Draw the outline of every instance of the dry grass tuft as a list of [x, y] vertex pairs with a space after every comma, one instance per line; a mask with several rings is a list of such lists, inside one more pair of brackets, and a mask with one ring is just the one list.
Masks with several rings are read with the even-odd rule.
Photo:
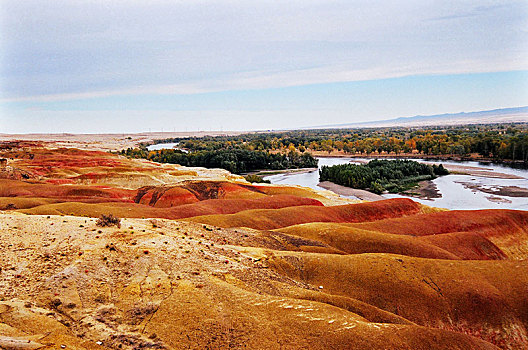
[[119, 229], [121, 226], [120, 221], [121, 219], [110, 214], [108, 215], [102, 214], [100, 218], [97, 220], [96, 225], [100, 227], [106, 227], [117, 226]]

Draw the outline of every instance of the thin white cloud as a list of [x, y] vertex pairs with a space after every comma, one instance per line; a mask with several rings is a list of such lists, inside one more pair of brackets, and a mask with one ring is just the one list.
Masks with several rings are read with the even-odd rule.
[[229, 91], [268, 89], [331, 83], [375, 80], [417, 75], [463, 74], [469, 72], [476, 73], [524, 70], [528, 68], [523, 57], [510, 57], [508, 62], [502, 61], [485, 63], [469, 60], [457, 62], [457, 64], [441, 63], [427, 65], [425, 64], [419, 65], [410, 63], [405, 66], [390, 66], [357, 70], [351, 69], [347, 63], [331, 67], [323, 67], [276, 72], [247, 72], [234, 74], [230, 77], [219, 80], [205, 80], [196, 82], [192, 84], [176, 84], [153, 86], [141, 86], [124, 89], [100, 90], [76, 93], [45, 94], [39, 95], [0, 99], [2, 103], [19, 102], [54, 102], [103, 98], [115, 96], [168, 95], [189, 95]]
[[171, 94], [187, 95], [221, 91], [278, 88], [303, 85], [391, 78], [412, 75], [492, 72], [528, 69], [527, 4], [525, 0], [507, 0], [498, 6], [494, 0], [453, 1], [420, 0], [375, 2], [364, 0], [343, 1], [311, 0], [249, 2], [240, 0], [196, 1], [136, 1], [4, 0], [0, 6], [4, 15], [0, 24], [0, 30], [4, 42], [0, 54], [0, 102], [50, 102], [136, 95]]

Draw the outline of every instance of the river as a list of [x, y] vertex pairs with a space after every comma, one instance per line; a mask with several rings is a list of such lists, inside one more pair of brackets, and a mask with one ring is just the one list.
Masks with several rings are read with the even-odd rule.
[[189, 153], [188, 152], [187, 150], [178, 148], [179, 143], [158, 143], [160, 144], [155, 144], [147, 146], [147, 148], [149, 151], [166, 149], [176, 149], [181, 151], [185, 153]]
[[[518, 197], [506, 191], [499, 193], [488, 193], [511, 187], [528, 191], [528, 169], [516, 169], [500, 164], [484, 164], [468, 161], [441, 161], [442, 164], [483, 168], [487, 171], [491, 171], [521, 177], [520, 179], [506, 179], [469, 175], [448, 175], [440, 177], [432, 181], [436, 186], [441, 196], [440, 198], [424, 199], [396, 194], [383, 194], [384, 198], [410, 198], [421, 203], [431, 206], [450, 209], [511, 209], [528, 210], [528, 197]], [[299, 185], [316, 189], [323, 189], [318, 186], [319, 180], [318, 170], [309, 173], [291, 174], [281, 174], [266, 176], [265, 178], [275, 184]], [[320, 167], [324, 165], [328, 166], [360, 161], [365, 159], [345, 158], [330, 158], [318, 158]], [[422, 159], [417, 161], [428, 163]]]

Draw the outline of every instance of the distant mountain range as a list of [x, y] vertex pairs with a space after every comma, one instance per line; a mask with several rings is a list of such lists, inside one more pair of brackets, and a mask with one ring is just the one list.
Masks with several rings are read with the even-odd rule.
[[528, 106], [522, 107], [508, 108], [471, 112], [467, 113], [463, 112], [457, 113], [443, 114], [424, 116], [420, 115], [411, 117], [403, 117], [379, 121], [339, 124], [309, 127], [304, 129], [343, 128], [356, 128], [379, 127], [391, 127], [432, 126], [451, 125], [474, 124], [508, 123], [521, 122], [528, 122]]

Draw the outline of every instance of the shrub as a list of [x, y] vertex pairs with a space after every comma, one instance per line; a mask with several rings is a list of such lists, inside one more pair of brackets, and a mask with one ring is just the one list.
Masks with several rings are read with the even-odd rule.
[[437, 175], [441, 176], [444, 175], [448, 175], [449, 173], [449, 172], [441, 163], [439, 166], [433, 165], [433, 170], [436, 176]]
[[246, 181], [253, 183], [272, 183], [268, 180], [264, 180], [263, 177], [262, 177], [258, 175], [254, 175], [250, 174], [245, 176]]
[[379, 195], [382, 194], [385, 189], [384, 188], [378, 181], [373, 181], [375, 182], [371, 182], [370, 187], [370, 191], [374, 193]]
[[120, 220], [120, 218], [116, 217], [115, 217], [111, 214], [108, 215], [102, 214], [100, 218], [97, 220], [96, 225], [101, 227], [105, 227], [116, 226], [119, 228], [121, 227]]

